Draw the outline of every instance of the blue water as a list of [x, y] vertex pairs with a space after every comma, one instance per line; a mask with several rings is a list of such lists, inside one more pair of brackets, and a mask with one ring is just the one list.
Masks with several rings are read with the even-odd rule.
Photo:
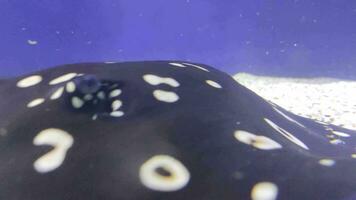
[[61, 64], [84, 62], [92, 62], [144, 60], [183, 60], [206, 63], [232, 74], [242, 71], [261, 74], [284, 76], [326, 76], [356, 79], [356, 0], [316, 0], [312, 1], [294, 0], [275, 1], [257, 0], [138, 0], [105, 0], [101, 1], [87, 0], [53, 0], [49, 1], [35, 0], [10, 1], [0, 0], [0, 7], [0, 76], [11, 76], [23, 74]]

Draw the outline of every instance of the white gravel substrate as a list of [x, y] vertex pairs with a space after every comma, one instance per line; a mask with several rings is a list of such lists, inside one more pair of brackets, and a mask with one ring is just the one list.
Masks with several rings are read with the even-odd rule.
[[356, 81], [327, 78], [290, 78], [276, 77], [260, 76], [244, 73], [237, 73], [234, 77], [238, 82], [256, 93], [265, 99], [274, 103], [295, 114], [315, 120], [353, 130], [356, 130]]

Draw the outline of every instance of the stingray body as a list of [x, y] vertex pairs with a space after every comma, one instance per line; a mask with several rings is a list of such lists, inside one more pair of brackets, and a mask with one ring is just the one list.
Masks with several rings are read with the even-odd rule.
[[269, 103], [239, 84], [231, 76], [205, 65], [180, 62], [153, 61], [151, 62], [100, 63], [65, 65], [16, 78], [0, 81], [0, 92], [0, 199], [13, 200], [24, 199], [28, 200], [113, 199], [128, 200], [137, 199], [154, 200], [161, 199], [170, 200], [193, 199], [216, 200], [220, 199], [229, 200], [244, 199], [262, 200], [285, 199], [293, 200], [308, 199], [332, 199], [343, 200], [355, 198], [356, 188], [356, 140], [354, 131], [320, 123], [294, 115], [274, 104]]

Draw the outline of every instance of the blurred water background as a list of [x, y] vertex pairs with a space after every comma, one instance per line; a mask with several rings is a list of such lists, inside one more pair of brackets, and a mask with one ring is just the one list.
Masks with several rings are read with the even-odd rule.
[[27, 73], [61, 64], [84, 62], [130, 61], [137, 60], [184, 60], [212, 65], [232, 75], [238, 72], [247, 72], [263, 75], [309, 77], [324, 76], [337, 78], [356, 79], [356, 1], [350, 0], [285, 0], [281, 1], [267, 0], [103, 0], [99, 1], [91, 0], [16, 0], [0, 0], [0, 77], [8, 77]]

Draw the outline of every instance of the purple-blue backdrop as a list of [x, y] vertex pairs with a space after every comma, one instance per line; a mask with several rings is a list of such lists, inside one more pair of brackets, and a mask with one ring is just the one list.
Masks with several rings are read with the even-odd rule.
[[17, 75], [60, 64], [94, 61], [118, 61], [176, 59], [207, 63], [215, 66], [231, 74], [242, 71], [268, 74], [298, 76], [331, 76], [351, 78], [356, 77], [356, 0], [285, 0], [281, 1], [267, 0], [102, 0], [16, 0], [0, 0], [0, 76]]

